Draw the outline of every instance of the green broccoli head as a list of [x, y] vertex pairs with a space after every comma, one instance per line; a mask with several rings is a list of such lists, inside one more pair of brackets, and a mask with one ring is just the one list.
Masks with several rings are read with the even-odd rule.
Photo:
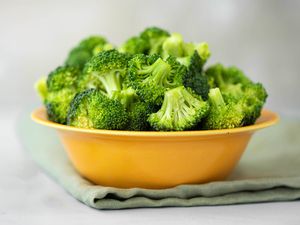
[[170, 36], [170, 35], [167, 31], [157, 27], [148, 27], [150, 28], [146, 28], [142, 33], [141, 31], [140, 38], [141, 38], [146, 41], [147, 45], [149, 46], [147, 52], [145, 53], [150, 55], [153, 54], [160, 54], [161, 52], [163, 43], [166, 39], [166, 38]]
[[44, 76], [42, 77], [36, 82], [34, 86], [41, 100], [44, 102], [47, 96], [48, 91], [47, 88], [47, 78], [48, 77]]
[[67, 120], [67, 114], [70, 104], [76, 93], [75, 91], [71, 89], [66, 88], [58, 91], [52, 92], [48, 92], [47, 96], [44, 102], [46, 107], [47, 113], [49, 120], [62, 124], [66, 124]]
[[208, 78], [210, 84], [212, 88], [217, 87], [224, 93], [232, 92], [232, 94], [237, 96], [241, 93], [241, 89], [243, 85], [251, 84], [252, 82], [243, 72], [236, 67], [231, 67], [225, 68], [223, 65], [219, 64], [215, 64], [207, 69], [205, 73]]
[[207, 43], [206, 42], [198, 43], [188, 43], [184, 42], [182, 35], [178, 33], [173, 33], [163, 42], [162, 49], [162, 56], [165, 58], [171, 55], [176, 57], [179, 62], [184, 65], [188, 67], [191, 63], [191, 57], [194, 55], [195, 51], [199, 55], [201, 63], [199, 70], [203, 70], [202, 69], [203, 66], [210, 56], [210, 51]]
[[66, 65], [72, 66], [76, 66], [80, 68], [83, 68], [85, 63], [94, 55], [98, 54], [99, 52], [113, 48], [114, 47], [110, 44], [106, 42], [108, 41], [103, 37], [99, 36], [92, 36], [83, 40], [75, 47], [71, 50], [65, 62]]
[[268, 95], [265, 89], [261, 83], [256, 83], [254, 84], [249, 84], [244, 87], [243, 88], [243, 93], [240, 99], [239, 100], [243, 106], [244, 111], [245, 113], [245, 117], [243, 123], [243, 125], [250, 125], [255, 123], [255, 122], [259, 117], [261, 113], [261, 111], [266, 101]]
[[250, 125], [255, 123], [256, 119], [260, 116], [261, 110], [266, 101], [267, 93], [265, 89], [262, 84], [252, 82], [242, 71], [235, 67], [230, 67], [226, 68], [220, 64], [216, 64], [208, 69], [206, 72], [210, 83], [213, 87], [218, 87], [222, 93], [224, 98], [241, 105], [244, 113], [245, 114], [242, 125]]
[[151, 113], [153, 113], [157, 111], [157, 107], [153, 105], [146, 103], [140, 100], [131, 104], [129, 109], [128, 110], [129, 120], [129, 124], [127, 128], [128, 130], [139, 131], [146, 131], [151, 130], [150, 124], [149, 124], [148, 120], [147, 120]]
[[109, 98], [100, 91], [95, 89], [90, 89], [83, 92], [77, 94], [72, 101], [68, 113], [67, 120], [67, 124], [73, 126], [82, 128], [101, 129], [118, 130], [122, 130], [126, 128], [128, 123], [128, 116], [124, 108], [120, 102]]
[[127, 64], [130, 57], [126, 54], [121, 53], [115, 50], [110, 50], [102, 52], [97, 55], [92, 57], [86, 64], [84, 68], [83, 73], [78, 82], [80, 90], [85, 90], [90, 88], [94, 88], [103, 90], [110, 98], [115, 91], [120, 91], [122, 88], [122, 82], [127, 72]]
[[207, 114], [209, 110], [209, 105], [207, 102], [203, 101], [201, 97], [195, 94], [191, 90], [187, 90], [184, 86], [180, 86], [165, 92], [164, 100], [160, 110], [158, 112], [151, 114], [148, 120], [150, 124], [155, 130], [162, 131], [178, 131], [187, 130], [192, 128], [196, 126]]
[[204, 42], [199, 44], [189, 43], [185, 43], [181, 35], [177, 33], [174, 33], [164, 41], [162, 54], [164, 58], [165, 58], [171, 55], [176, 57], [177, 61], [186, 66], [187, 70], [186, 74], [184, 78], [184, 86], [192, 89], [205, 100], [208, 98], [209, 86], [208, 81], [202, 70], [205, 63], [210, 55], [210, 51], [209, 51], [207, 43]]
[[205, 100], [207, 100], [210, 87], [207, 78], [202, 70], [203, 64], [203, 62], [198, 53], [195, 51], [193, 55], [190, 58], [190, 62], [188, 66], [187, 72], [185, 73], [184, 80], [184, 86], [190, 88], [203, 98]]
[[156, 112], [157, 108], [150, 104], [143, 102], [136, 93], [136, 91], [131, 87], [124, 87], [121, 91], [117, 91], [113, 93], [112, 99], [115, 99], [121, 103], [128, 113], [129, 121], [127, 128], [127, 130], [140, 131], [150, 130], [150, 126], [147, 120], [147, 119], [151, 113]]
[[46, 106], [48, 117], [50, 120], [58, 123], [65, 124], [66, 122], [66, 117], [70, 102], [71, 102], [77, 91], [77, 80], [80, 75], [80, 71], [77, 67], [65, 66], [63, 67], [59, 67], [53, 71], [49, 74], [46, 83], [46, 90], [47, 92], [45, 96], [44, 102]]
[[77, 68], [79, 67], [66, 66], [62, 66], [57, 68], [48, 75], [47, 82], [47, 89], [49, 92], [58, 91], [62, 89], [67, 88], [76, 89], [77, 87], [77, 80], [81, 73], [81, 71]]
[[165, 61], [156, 55], [147, 56], [143, 55], [136, 55], [129, 63], [129, 70], [128, 77], [130, 85], [134, 88], [139, 96], [147, 103], [157, 105], [161, 105], [163, 101], [164, 92], [169, 89], [182, 85], [182, 79], [185, 72], [185, 67], [181, 65], [175, 60], [171, 58]]
[[242, 127], [245, 116], [243, 104], [239, 102], [233, 101], [233, 99], [229, 98], [225, 101], [219, 88], [210, 89], [209, 95], [210, 111], [207, 116], [203, 121], [200, 126], [203, 129], [226, 129], [240, 127]]
[[140, 37], [133, 37], [129, 39], [119, 48], [120, 53], [121, 52], [132, 54], [146, 54], [150, 47], [149, 43], [147, 41]]

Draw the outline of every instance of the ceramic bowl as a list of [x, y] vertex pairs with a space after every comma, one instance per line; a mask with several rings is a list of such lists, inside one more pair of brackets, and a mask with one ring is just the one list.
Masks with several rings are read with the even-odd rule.
[[268, 110], [263, 110], [261, 116], [254, 125], [231, 129], [169, 132], [160, 132], [148, 131], [144, 132], [136, 131], [127, 131], [84, 129], [63, 125], [49, 121], [46, 114], [45, 108], [38, 108], [32, 114], [32, 119], [39, 124], [56, 129], [59, 135], [63, 145], [70, 159], [74, 166], [81, 175], [96, 184], [121, 188], [131, 188], [135, 187], [155, 189], [168, 188], [183, 184], [197, 184], [226, 179], [237, 164], [243, 153], [253, 133], [260, 129], [268, 127], [274, 124], [278, 121], [278, 115]]

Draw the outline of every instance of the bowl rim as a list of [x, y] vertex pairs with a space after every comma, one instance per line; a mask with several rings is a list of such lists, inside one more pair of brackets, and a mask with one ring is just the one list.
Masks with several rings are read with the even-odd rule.
[[247, 132], [251, 132], [271, 126], [279, 122], [279, 115], [276, 113], [266, 109], [262, 109], [261, 115], [258, 119], [255, 124], [247, 126], [236, 128], [229, 129], [209, 130], [182, 131], [137, 131], [115, 130], [92, 129], [80, 128], [74, 127], [53, 122], [48, 120], [45, 107], [39, 107], [32, 111], [31, 115], [31, 119], [37, 123], [42, 125], [60, 130], [84, 133], [95, 134], [107, 135], [112, 136], [124, 136], [147, 137], [162, 137], [197, 136], [205, 136], [225, 134], [242, 133]]

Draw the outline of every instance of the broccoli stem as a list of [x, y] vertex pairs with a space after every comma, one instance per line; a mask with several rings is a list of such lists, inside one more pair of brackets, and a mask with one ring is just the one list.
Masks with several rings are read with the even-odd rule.
[[221, 92], [219, 88], [212, 88], [214, 89], [210, 89], [209, 93], [208, 96], [209, 94], [209, 99], [213, 106], [216, 107], [220, 107], [225, 106], [225, 103]]
[[143, 81], [145, 82], [149, 82], [149, 78], [153, 83], [155, 85], [165, 86], [165, 85], [169, 86], [172, 84], [168, 82], [168, 79], [171, 73], [171, 66], [160, 58], [159, 58], [151, 65], [146, 67], [139, 71], [140, 74], [152, 74]]
[[170, 91], [166, 92], [165, 99], [162, 106], [161, 110], [163, 114], [162, 120], [171, 120], [172, 116], [174, 116], [174, 124], [179, 124], [185, 120], [190, 114], [194, 114], [195, 112], [194, 107], [199, 107], [199, 101], [194, 98], [186, 89], [182, 87], [178, 87], [178, 88], [171, 89]]
[[106, 92], [109, 97], [112, 97], [114, 92], [116, 91], [120, 91], [122, 89], [121, 84], [121, 82], [120, 71], [116, 70], [112, 71], [109, 72], [109, 73], [102, 75], [96, 75], [102, 83]]

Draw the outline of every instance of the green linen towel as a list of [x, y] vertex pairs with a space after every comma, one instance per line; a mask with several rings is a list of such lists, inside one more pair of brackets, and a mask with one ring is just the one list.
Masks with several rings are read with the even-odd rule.
[[99, 209], [114, 209], [146, 207], [186, 206], [219, 205], [247, 203], [274, 201], [284, 201], [300, 199], [300, 120], [282, 120], [279, 125], [258, 132], [253, 138], [239, 164], [233, 173], [226, 181], [222, 181], [196, 185], [182, 185], [172, 188], [160, 190], [140, 189], [142, 188], [122, 189], [95, 185], [80, 176], [75, 170], [67, 158], [56, 134], [55, 130], [36, 124], [30, 120], [28, 111], [19, 119], [17, 130], [22, 143], [42, 169], [52, 177], [66, 190], [78, 200], [91, 207]]

